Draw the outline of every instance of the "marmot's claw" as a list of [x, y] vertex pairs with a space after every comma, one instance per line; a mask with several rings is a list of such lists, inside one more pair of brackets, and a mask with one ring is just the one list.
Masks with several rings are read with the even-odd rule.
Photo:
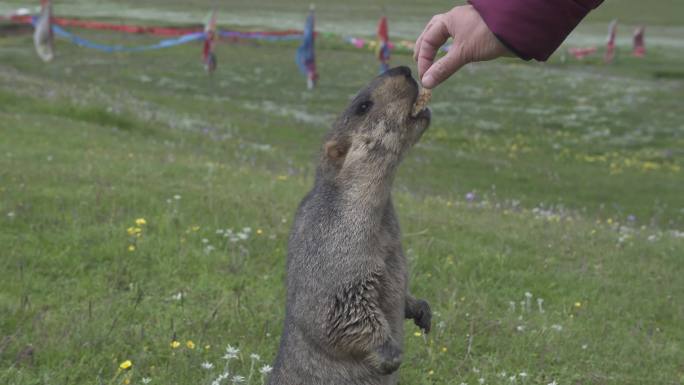
[[377, 360], [377, 367], [381, 374], [386, 375], [393, 373], [398, 369], [402, 361], [402, 349], [390, 339], [376, 350], [374, 355]]
[[428, 302], [419, 298], [416, 302], [414, 314], [414, 323], [426, 333], [429, 333], [431, 329], [431, 321], [432, 315], [430, 306]]

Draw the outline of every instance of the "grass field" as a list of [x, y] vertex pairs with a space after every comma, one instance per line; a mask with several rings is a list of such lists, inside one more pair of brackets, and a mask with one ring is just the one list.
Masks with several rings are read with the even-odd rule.
[[[351, 95], [375, 75], [378, 67], [371, 52], [351, 49], [330, 38], [319, 49], [320, 88], [308, 93], [293, 63], [293, 44], [220, 44], [218, 72], [210, 79], [202, 72], [199, 44], [138, 54], [100, 54], [58, 41], [58, 58], [48, 66], [38, 62], [28, 35], [0, 39], [0, 377], [0, 384], [152, 384], [156, 385], [211, 384], [223, 370], [245, 377], [247, 383], [262, 384], [259, 368], [271, 362], [277, 349], [284, 309], [284, 263], [287, 236], [296, 205], [310, 187], [320, 138]], [[469, 66], [433, 93], [433, 125], [403, 165], [394, 188], [411, 270], [411, 290], [431, 303], [435, 313], [433, 334], [423, 336], [408, 322], [401, 384], [684, 384], [684, 169], [684, 121], [680, 114], [684, 90], [684, 50], [654, 46], [644, 60], [632, 58], [624, 46], [615, 65], [605, 66], [597, 59], [575, 62], [555, 56], [545, 65], [507, 61]], [[93, 40], [124, 44], [153, 42], [145, 37], [77, 31]], [[675, 28], [673, 12], [647, 15]], [[418, 8], [402, 0], [397, 12], [419, 15]], [[223, 360], [227, 344], [240, 349], [237, 359]], [[139, 8], [162, 9], [167, 2], [146, 0]], [[627, 20], [637, 20], [632, 1], [622, 9]], [[285, 19], [300, 4], [280, 2]], [[183, 2], [168, 2], [169, 11], [183, 13]], [[235, 2], [235, 14], [250, 12], [246, 3]], [[411, 64], [410, 56], [396, 55], [393, 64]], [[365, 3], [351, 13], [379, 5]], [[597, 22], [611, 19], [600, 12]]]

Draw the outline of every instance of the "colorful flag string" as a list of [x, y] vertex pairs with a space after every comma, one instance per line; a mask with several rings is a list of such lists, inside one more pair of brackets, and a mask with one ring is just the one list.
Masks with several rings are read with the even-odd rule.
[[60, 37], [68, 40], [77, 45], [84, 47], [98, 50], [104, 52], [136, 52], [166, 48], [188, 43], [193, 41], [204, 40], [205, 36], [204, 32], [199, 32], [183, 35], [177, 38], [163, 40], [158, 43], [144, 46], [134, 46], [108, 45], [93, 42], [89, 40], [73, 34], [56, 25], [53, 25], [53, 30], [56, 35]]

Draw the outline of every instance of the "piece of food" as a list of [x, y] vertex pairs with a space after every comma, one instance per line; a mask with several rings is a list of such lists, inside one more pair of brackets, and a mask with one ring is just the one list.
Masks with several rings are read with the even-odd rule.
[[431, 98], [431, 90], [426, 88], [420, 88], [419, 94], [413, 107], [412, 114], [410, 114], [414, 117], [418, 115], [418, 114], [426, 108]]

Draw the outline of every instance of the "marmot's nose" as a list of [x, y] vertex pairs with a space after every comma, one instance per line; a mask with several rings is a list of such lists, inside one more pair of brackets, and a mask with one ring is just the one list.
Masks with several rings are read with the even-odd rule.
[[395, 67], [389, 70], [385, 73], [386, 75], [391, 77], [396, 76], [400, 76], [411, 77], [411, 71], [409, 67], [403, 66], [398, 66], [400, 67]]

